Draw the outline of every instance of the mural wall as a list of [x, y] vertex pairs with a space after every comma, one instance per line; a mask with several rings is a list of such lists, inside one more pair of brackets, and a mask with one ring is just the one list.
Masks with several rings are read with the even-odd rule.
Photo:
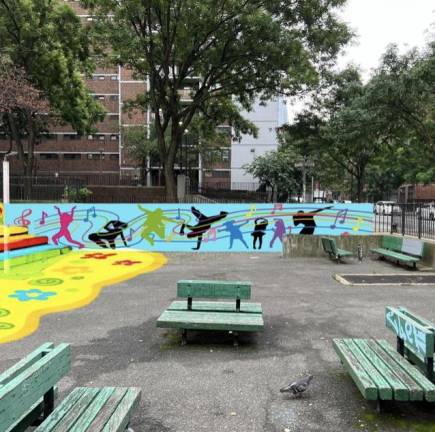
[[367, 235], [373, 233], [373, 204], [316, 204], [302, 203], [298, 204], [97, 204], [7, 204], [5, 210], [6, 215], [5, 222], [9, 225], [24, 226], [31, 235], [47, 237], [50, 244], [75, 248], [120, 249], [131, 248], [152, 251], [167, 251], [177, 252], [194, 250], [208, 252], [243, 252], [247, 251], [278, 252], [282, 250], [282, 239], [285, 234], [322, 235]]

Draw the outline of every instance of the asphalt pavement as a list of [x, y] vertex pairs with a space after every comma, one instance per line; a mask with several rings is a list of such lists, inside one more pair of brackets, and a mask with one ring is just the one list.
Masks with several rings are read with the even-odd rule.
[[[385, 338], [395, 345], [395, 336], [384, 326], [385, 305], [401, 305], [435, 322], [434, 286], [344, 286], [333, 279], [333, 273], [401, 273], [409, 271], [388, 263], [368, 259], [361, 263], [350, 261], [346, 264], [336, 264], [325, 258], [286, 259], [277, 254], [227, 254], [187, 253], [183, 254], [168, 254], [168, 264], [157, 271], [145, 274], [127, 282], [107, 287], [93, 303], [80, 309], [44, 317], [38, 330], [30, 336], [16, 342], [0, 345], [0, 370], [4, 370], [46, 341], [71, 343], [73, 351], [73, 370], [59, 383], [60, 399], [76, 386], [138, 386], [142, 388], [142, 398], [131, 425], [136, 432], [233, 432], [408, 431], [422, 432], [435, 430], [435, 404], [405, 403], [391, 406], [386, 414], [378, 415], [373, 405], [366, 402], [342, 367], [332, 347], [331, 339], [335, 337], [364, 337]], [[177, 279], [201, 279], [250, 280], [252, 284], [252, 301], [261, 302], [264, 310], [265, 331], [261, 333], [241, 336], [241, 345], [235, 349], [228, 334], [202, 332], [189, 334], [189, 345], [180, 346], [180, 334], [176, 331], [155, 328], [156, 319], [175, 297]], [[302, 397], [297, 399], [280, 393], [279, 389], [292, 380], [309, 373], [314, 375], [311, 387]]]

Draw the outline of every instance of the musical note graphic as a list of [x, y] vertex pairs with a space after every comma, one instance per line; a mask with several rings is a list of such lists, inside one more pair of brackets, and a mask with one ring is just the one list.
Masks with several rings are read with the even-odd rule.
[[283, 204], [281, 203], [276, 203], [276, 205], [275, 203], [271, 214], [275, 216], [276, 210], [282, 211], [283, 209]]
[[40, 221], [40, 225], [45, 225], [45, 220], [47, 216], [48, 218], [48, 214], [44, 211], [42, 211], [41, 219]]
[[133, 238], [134, 231], [131, 227], [129, 233], [129, 234], [127, 238], [127, 242], [131, 242]]
[[361, 226], [363, 222], [363, 218], [362, 217], [358, 217], [357, 220], [356, 225], [351, 229], [354, 231], [359, 231], [360, 227]]
[[86, 216], [84, 220], [85, 222], [89, 222], [89, 215], [91, 212], [94, 219], [96, 216], [96, 211], [95, 207], [91, 207], [91, 208], [86, 210]]
[[20, 225], [25, 227], [29, 226], [31, 222], [27, 219], [26, 218], [32, 214], [32, 210], [31, 209], [27, 209], [23, 211], [20, 217], [17, 217], [14, 221], [14, 225]]
[[206, 235], [203, 239], [204, 242], [207, 242], [212, 240], [215, 241], [216, 239], [216, 228], [213, 227], [208, 231]]
[[330, 227], [332, 228], [330, 229], [335, 229], [336, 227], [337, 221], [340, 217], [341, 218], [338, 222], [341, 224], [344, 224], [348, 211], [348, 209], [343, 209], [338, 211], [334, 222]]
[[254, 203], [250, 208], [248, 213], [246, 213], [245, 218], [251, 218], [256, 210], [256, 206]]

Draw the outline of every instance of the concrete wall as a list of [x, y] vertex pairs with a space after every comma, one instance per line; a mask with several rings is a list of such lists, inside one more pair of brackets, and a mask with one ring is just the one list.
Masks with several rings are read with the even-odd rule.
[[[321, 243], [321, 236], [301, 235], [287, 235], [283, 240], [283, 255], [288, 258], [297, 257], [324, 257], [326, 256]], [[363, 249], [363, 257], [374, 256], [375, 254], [370, 253], [370, 249], [381, 245], [382, 234], [368, 236], [367, 235], [361, 236], [354, 235], [345, 237], [334, 237], [338, 248], [344, 249], [354, 252], [356, 257], [358, 244], [361, 244]], [[435, 241], [425, 240], [425, 246], [423, 258], [421, 264], [426, 267], [431, 267], [435, 268]]]

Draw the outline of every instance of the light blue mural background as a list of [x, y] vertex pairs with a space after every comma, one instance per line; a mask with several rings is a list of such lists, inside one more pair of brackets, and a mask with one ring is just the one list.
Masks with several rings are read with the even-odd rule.
[[[27, 226], [30, 234], [38, 236], [48, 236], [50, 244], [57, 233], [59, 245], [77, 247], [77, 243], [92, 249], [100, 247], [94, 242], [89, 240], [89, 235], [93, 233], [105, 233], [104, 226], [110, 221], [121, 221], [128, 224], [123, 233], [128, 247], [151, 251], [176, 252], [189, 251], [198, 246], [197, 237], [189, 238], [187, 234], [196, 235], [194, 226], [198, 224], [198, 220], [192, 212], [193, 206], [206, 217], [218, 215], [222, 212], [228, 212], [225, 217], [213, 223], [207, 229], [207, 223], [203, 223], [198, 230], [205, 230], [198, 250], [205, 252], [242, 252], [253, 251], [255, 220], [259, 218], [267, 219], [268, 224], [262, 228], [262, 245], [259, 250], [259, 237], [256, 242], [256, 251], [267, 252], [278, 252], [282, 250], [282, 238], [284, 234], [299, 234], [304, 227], [303, 222], [296, 226], [293, 217], [313, 217], [315, 222], [314, 235], [338, 236], [343, 235], [372, 235], [374, 218], [373, 204], [314, 204], [310, 203], [290, 204], [120, 204], [68, 204], [57, 204], [60, 213], [69, 213], [75, 207], [72, 221], [68, 225], [67, 230], [76, 244], [72, 244], [65, 236], [59, 236], [60, 226], [60, 216], [54, 204], [9, 204], [5, 206], [6, 224]], [[119, 235], [115, 240], [116, 248], [126, 248]], [[182, 235], [182, 224], [187, 224]]]

